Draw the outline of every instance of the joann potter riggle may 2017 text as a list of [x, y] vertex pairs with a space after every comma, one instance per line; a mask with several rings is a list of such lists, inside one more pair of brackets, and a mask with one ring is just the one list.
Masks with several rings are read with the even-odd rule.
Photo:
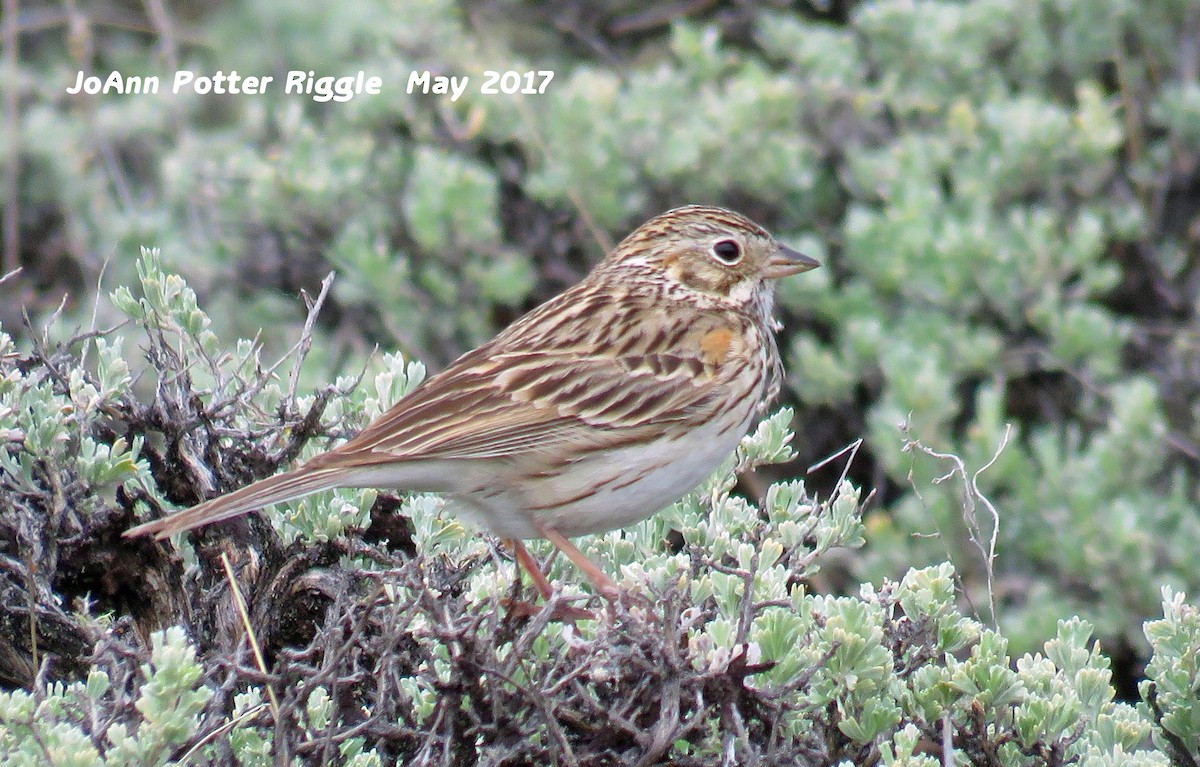
[[[383, 82], [381, 77], [368, 75], [361, 70], [351, 76], [318, 76], [313, 70], [290, 70], [283, 79], [284, 94], [309, 95], [317, 102], [334, 101], [345, 102], [360, 94], [377, 95], [382, 91]], [[243, 75], [234, 70], [228, 73], [219, 70], [211, 75], [198, 74], [191, 70], [179, 70], [172, 75], [170, 93], [175, 94], [190, 92], [202, 95], [212, 94], [227, 95], [263, 95], [273, 88], [276, 78], [270, 75]], [[79, 70], [74, 81], [65, 91], [69, 94], [117, 94], [124, 95], [159, 94], [162, 82], [159, 75], [130, 75], [114, 70], [104, 76], [88, 74]]]

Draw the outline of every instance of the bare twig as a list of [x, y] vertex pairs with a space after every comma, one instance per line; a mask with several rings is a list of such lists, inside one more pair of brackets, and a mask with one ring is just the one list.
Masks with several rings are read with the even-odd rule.
[[171, 71], [176, 71], [180, 68], [178, 46], [175, 30], [175, 26], [162, 0], [147, 0], [146, 6], [160, 41], [160, 47], [167, 61], [168, 67]]
[[187, 764], [190, 758], [197, 753], [206, 745], [255, 717], [269, 706], [265, 703], [260, 703], [259, 705], [249, 708], [208, 732], [185, 752], [176, 764], [182, 765]]
[[820, 469], [848, 452], [849, 454], [833, 493], [829, 501], [832, 504], [839, 496], [846, 480], [850, 469], [864, 440], [860, 438], [807, 468], [806, 473], [811, 473]]
[[[249, 615], [247, 605], [236, 579], [230, 559], [227, 552], [222, 552], [221, 559], [236, 607], [247, 634], [247, 638], [253, 652], [258, 669], [265, 677], [269, 674], [262, 651]], [[281, 721], [279, 702], [272, 684], [268, 681], [264, 683], [271, 705], [273, 718], [277, 724]]]
[[942, 757], [943, 767], [955, 767], [956, 762], [954, 754], [953, 737], [953, 730], [949, 712], [948, 710], [943, 713], [941, 720]]
[[[605, 253], [609, 252], [614, 244], [604, 229], [600, 226], [579, 189], [573, 184], [566, 184], [565, 193], [578, 212], [589, 232]], [[513, 102], [523, 124], [525, 134], [531, 144], [537, 148], [544, 158], [549, 158], [550, 150], [528, 101], [521, 94], [513, 94]], [[477, 40], [489, 47], [494, 47], [487, 43], [494, 37], [487, 33], [487, 26], [474, 12], [468, 15], [473, 29], [477, 34]], [[509, 57], [502, 56], [500, 51], [492, 51], [494, 60], [502, 60]]]
[[[936, 451], [911, 437], [910, 425], [907, 419], [900, 427], [906, 438], [901, 452], [919, 451], [936, 459], [948, 461], [953, 465], [948, 473], [931, 481], [935, 484], [940, 484], [956, 476], [960, 477], [964, 487], [962, 503], [963, 516], [970, 542], [980, 551], [985, 571], [990, 614], [993, 627], [999, 630], [998, 617], [995, 602], [994, 572], [1000, 519], [997, 509], [979, 488], [978, 481], [980, 475], [994, 465], [1011, 439], [1012, 424], [1006, 424], [1004, 435], [990, 460], [972, 474], [968, 474], [964, 461], [955, 454]], [[977, 505], [983, 505], [992, 518], [992, 527], [986, 548], [983, 542], [983, 537], [977, 514]], [[909, 481], [920, 498], [910, 467]]]
[[4, 105], [5, 143], [8, 149], [4, 182], [4, 203], [3, 218], [4, 242], [0, 257], [0, 273], [19, 265], [19, 206], [18, 191], [20, 164], [19, 122], [18, 117], [19, 97], [18, 62], [19, 58], [18, 13], [18, 0], [4, 0], [4, 70], [8, 86], [5, 90]]
[[336, 274], [332, 271], [321, 281], [321, 289], [315, 301], [311, 299], [306, 292], [302, 293], [308, 309], [300, 339], [288, 354], [295, 353], [296, 357], [294, 365], [290, 375], [288, 400], [294, 403], [301, 370], [303, 363], [311, 349], [313, 330], [316, 319], [327, 297]]
[[1146, 702], [1150, 708], [1158, 732], [1166, 741], [1168, 753], [1172, 764], [1178, 767], [1199, 767], [1200, 763], [1193, 755], [1192, 748], [1179, 736], [1163, 726], [1164, 712], [1158, 700], [1158, 685], [1152, 681], [1149, 686], [1149, 693], [1146, 698]]
[[676, 20], [706, 12], [715, 4], [715, 0], [679, 0], [678, 2], [642, 9], [613, 20], [608, 26], [607, 31], [615, 37], [644, 33], [662, 27], [668, 26]]

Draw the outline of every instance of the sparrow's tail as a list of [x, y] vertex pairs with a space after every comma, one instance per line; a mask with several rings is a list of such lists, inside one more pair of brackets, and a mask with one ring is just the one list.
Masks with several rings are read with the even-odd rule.
[[295, 499], [327, 489], [342, 486], [347, 472], [339, 467], [311, 468], [303, 467], [267, 478], [220, 497], [199, 504], [181, 512], [133, 527], [122, 534], [126, 537], [152, 535], [157, 539], [215, 522], [229, 519], [265, 506]]

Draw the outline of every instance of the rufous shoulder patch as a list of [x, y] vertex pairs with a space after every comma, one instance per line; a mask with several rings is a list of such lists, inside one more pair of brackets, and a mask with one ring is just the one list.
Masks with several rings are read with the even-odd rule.
[[700, 347], [706, 362], [711, 365], [718, 366], [724, 363], [728, 357], [733, 344], [733, 331], [725, 326], [710, 331], [704, 334], [700, 341]]

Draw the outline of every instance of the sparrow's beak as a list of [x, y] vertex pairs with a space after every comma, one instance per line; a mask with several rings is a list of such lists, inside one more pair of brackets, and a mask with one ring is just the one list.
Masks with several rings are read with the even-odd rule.
[[768, 279], [777, 279], [811, 270], [820, 266], [820, 262], [783, 245], [779, 245], [778, 253], [769, 260], [765, 274]]

